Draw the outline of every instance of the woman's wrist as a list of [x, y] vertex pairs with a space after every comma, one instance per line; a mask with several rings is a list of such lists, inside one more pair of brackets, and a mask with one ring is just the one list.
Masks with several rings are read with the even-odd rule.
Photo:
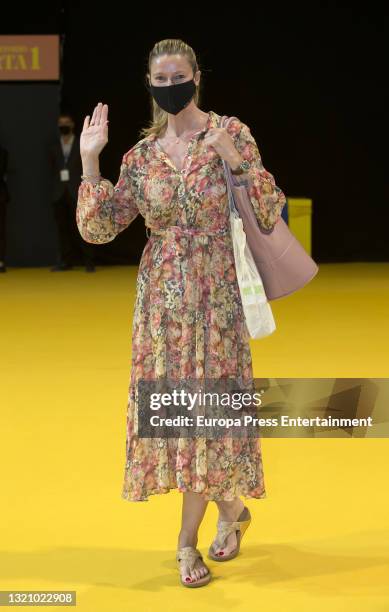
[[97, 158], [82, 158], [82, 165], [83, 175], [98, 176], [100, 176], [99, 160], [98, 156]]

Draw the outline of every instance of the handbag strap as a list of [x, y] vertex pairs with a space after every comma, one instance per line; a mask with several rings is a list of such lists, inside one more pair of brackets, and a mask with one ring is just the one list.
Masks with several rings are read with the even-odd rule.
[[[240, 217], [237, 207], [236, 207], [233, 193], [232, 188], [233, 181], [231, 173], [231, 169], [227, 163], [223, 158], [222, 161], [226, 178], [226, 182], [228, 195], [229, 207], [230, 211]], [[228, 117], [227, 115], [223, 115], [220, 119], [219, 123], [219, 127], [226, 127], [231, 120], [236, 117]]]

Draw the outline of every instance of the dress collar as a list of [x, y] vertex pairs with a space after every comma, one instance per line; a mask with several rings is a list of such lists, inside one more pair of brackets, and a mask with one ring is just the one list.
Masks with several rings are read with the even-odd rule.
[[146, 137], [151, 147], [155, 151], [157, 156], [171, 167], [173, 170], [181, 175], [187, 174], [192, 166], [192, 152], [195, 146], [210, 128], [218, 126], [219, 119], [219, 115], [212, 110], [208, 112], [208, 118], [204, 127], [200, 130], [189, 140], [186, 153], [183, 160], [183, 165], [181, 170], [175, 167], [171, 159], [157, 141], [157, 135], [154, 133]]

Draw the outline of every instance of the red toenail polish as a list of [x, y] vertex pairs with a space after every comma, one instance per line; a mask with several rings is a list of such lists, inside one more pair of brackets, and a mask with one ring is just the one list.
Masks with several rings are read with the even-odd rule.
[[221, 556], [225, 554], [224, 553], [223, 551], [219, 551], [219, 553], [217, 553]]
[[191, 582], [191, 578], [189, 577], [188, 576], [185, 580], [187, 581], [185, 582]]

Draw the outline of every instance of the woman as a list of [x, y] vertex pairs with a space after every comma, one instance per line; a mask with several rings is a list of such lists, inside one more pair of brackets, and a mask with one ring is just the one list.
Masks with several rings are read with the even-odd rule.
[[245, 323], [235, 269], [232, 243], [229, 233], [229, 213], [223, 159], [229, 164], [238, 182], [246, 183], [258, 222], [268, 229], [277, 223], [286, 200], [271, 174], [264, 169], [257, 146], [248, 126], [235, 117], [226, 128], [218, 127], [221, 116], [214, 111], [204, 112], [198, 107], [200, 71], [192, 48], [179, 39], [166, 39], [157, 43], [149, 54], [147, 86], [151, 94], [153, 117], [150, 127], [141, 131], [142, 138], [123, 156], [117, 185], [100, 176], [98, 156], [108, 140], [108, 106], [99, 102], [91, 116], [86, 116], [80, 141], [84, 181], [80, 184], [76, 215], [79, 232], [88, 243], [101, 244], [111, 241], [141, 213], [151, 231], [140, 261], [133, 321], [131, 381], [128, 402], [125, 478], [121, 497], [130, 501], [147, 501], [149, 495], [166, 493], [176, 487], [183, 495], [182, 522], [176, 557], [184, 586], [200, 586], [209, 582], [210, 572], [196, 546], [198, 530], [209, 500], [215, 501], [219, 510], [218, 533], [209, 551], [210, 558], [223, 561], [233, 558], [239, 551], [240, 539], [250, 520], [250, 514], [240, 497], [260, 499], [266, 497], [259, 439], [147, 438], [137, 436], [137, 381], [163, 379], [238, 378], [249, 384], [253, 374], [248, 332]]

